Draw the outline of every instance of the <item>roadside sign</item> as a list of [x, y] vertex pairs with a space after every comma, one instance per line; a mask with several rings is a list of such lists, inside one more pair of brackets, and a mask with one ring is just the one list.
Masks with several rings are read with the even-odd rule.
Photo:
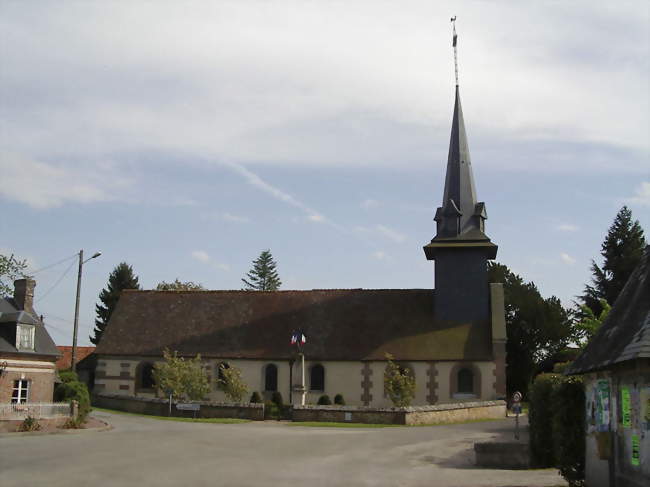
[[178, 403], [177, 402], [176, 407], [178, 410], [182, 410], [199, 411], [200, 409], [200, 404], [196, 403]]

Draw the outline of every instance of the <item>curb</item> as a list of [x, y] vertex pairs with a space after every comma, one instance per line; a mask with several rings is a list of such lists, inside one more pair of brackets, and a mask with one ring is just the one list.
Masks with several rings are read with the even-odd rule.
[[30, 432], [10, 432], [0, 433], [0, 438], [5, 438], [29, 436], [41, 436], [59, 434], [82, 434], [86, 433], [110, 431], [115, 428], [104, 421], [94, 418], [105, 424], [103, 425], [105, 426], [94, 428], [66, 429], [58, 429], [54, 431], [48, 431], [42, 432], [38, 431]]

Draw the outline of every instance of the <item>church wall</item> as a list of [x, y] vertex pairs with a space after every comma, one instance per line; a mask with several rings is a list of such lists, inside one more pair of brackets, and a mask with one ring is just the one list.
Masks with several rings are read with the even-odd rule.
[[[391, 400], [384, 394], [383, 378], [386, 361], [326, 361], [314, 362], [305, 360], [305, 383], [308, 390], [306, 402], [314, 405], [322, 394], [327, 394], [333, 402], [335, 394], [342, 394], [347, 405], [382, 407], [392, 407]], [[416, 380], [416, 395], [412, 405], [494, 399], [496, 395], [494, 390], [495, 378], [494, 374], [495, 362], [473, 362], [468, 364], [480, 375], [480, 396], [452, 397], [452, 382], [457, 378], [449, 376], [469, 363], [448, 361], [440, 362], [413, 361], [400, 363], [412, 369]], [[215, 402], [226, 402], [226, 396], [216, 387], [217, 365], [223, 361], [241, 370], [243, 380], [248, 386], [249, 390], [244, 400], [248, 401], [253, 391], [257, 391], [266, 399], [270, 399], [272, 393], [264, 391], [265, 376], [264, 371], [268, 364], [276, 365], [278, 372], [278, 390], [282, 395], [285, 403], [289, 403], [289, 364], [287, 360], [208, 359], [204, 363], [210, 379], [211, 391], [205, 399]], [[97, 363], [95, 392], [155, 397], [155, 391], [140, 389], [140, 364], [145, 362], [156, 363], [152, 357], [100, 357]], [[325, 391], [310, 391], [310, 367], [316, 364], [324, 365], [325, 372]], [[293, 367], [293, 383], [297, 386], [300, 382], [299, 361]], [[293, 393], [294, 404], [299, 402], [300, 394]]]

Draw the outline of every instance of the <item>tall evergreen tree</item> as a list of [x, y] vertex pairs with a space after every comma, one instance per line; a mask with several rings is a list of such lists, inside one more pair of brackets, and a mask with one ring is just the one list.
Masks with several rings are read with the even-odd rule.
[[604, 310], [600, 300], [603, 299], [612, 306], [628, 279], [640, 261], [646, 244], [643, 230], [638, 221], [632, 219], [632, 212], [624, 205], [616, 216], [615, 220], [609, 229], [601, 248], [601, 254], [603, 258], [602, 268], [592, 260], [591, 270], [593, 275], [591, 284], [586, 285], [584, 294], [578, 299], [591, 310], [595, 316], [599, 316]]
[[281, 281], [276, 270], [276, 264], [269, 249], [262, 252], [258, 258], [253, 261], [253, 267], [242, 280], [245, 285], [245, 290], [268, 291], [274, 291], [279, 289], [281, 285]]
[[134, 275], [132, 267], [126, 263], [122, 262], [116, 266], [109, 276], [107, 287], [100, 292], [99, 298], [102, 304], [96, 304], [96, 313], [97, 317], [95, 321], [94, 336], [89, 337], [91, 342], [97, 346], [107, 325], [118, 301], [122, 290], [127, 289], [140, 289], [138, 277]]
[[562, 305], [558, 297], [543, 298], [533, 282], [526, 282], [519, 276], [510, 271], [507, 266], [498, 263], [488, 262], [489, 282], [501, 282], [504, 286], [506, 329], [507, 334], [506, 353], [506, 381], [509, 394], [517, 390], [526, 393], [528, 386], [541, 363], [561, 350], [573, 339], [573, 328], [569, 313]]

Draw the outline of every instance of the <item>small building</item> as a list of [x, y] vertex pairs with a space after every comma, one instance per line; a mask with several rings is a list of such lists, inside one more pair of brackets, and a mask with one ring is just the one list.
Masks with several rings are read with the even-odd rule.
[[56, 370], [55, 364], [59, 356], [59, 352], [40, 318], [33, 308], [35, 281], [31, 279], [20, 279], [15, 281], [14, 297], [0, 297], [0, 403], [52, 402]]
[[289, 342], [293, 330], [301, 330], [307, 338], [305, 353], [307, 402], [315, 403], [321, 394], [342, 394], [349, 405], [384, 407], [392, 405], [384, 390], [385, 353], [389, 353], [416, 378], [415, 405], [500, 399], [506, 396], [505, 371], [505, 320], [502, 284], [488, 282], [487, 261], [496, 257], [497, 247], [485, 234], [486, 206], [477, 199], [459, 92], [457, 85], [442, 205], [436, 212], [437, 235], [423, 247], [427, 260], [435, 260], [435, 289], [342, 289], [262, 292], [248, 291], [124, 291], [98, 344], [94, 392], [144, 396], [156, 395], [151, 373], [155, 362], [161, 361], [164, 348], [190, 358], [200, 353], [213, 385], [208, 400], [224, 401], [224, 394], [215, 386], [220, 364], [238, 367], [251, 391], [261, 391], [267, 398], [276, 390], [295, 404], [303, 371]]
[[650, 246], [647, 246], [639, 266], [630, 277], [600, 329], [581, 354], [565, 372], [570, 375], [584, 374], [586, 398], [586, 483], [589, 487], [650, 486]]

